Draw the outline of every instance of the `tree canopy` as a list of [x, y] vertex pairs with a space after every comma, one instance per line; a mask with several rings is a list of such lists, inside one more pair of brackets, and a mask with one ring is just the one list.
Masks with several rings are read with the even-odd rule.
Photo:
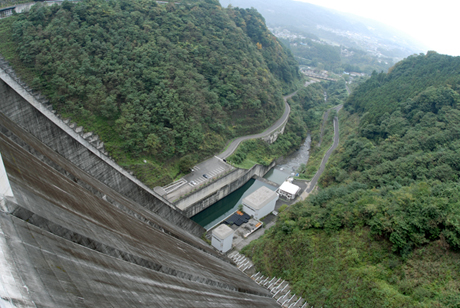
[[[336, 153], [332, 156], [320, 181], [320, 190], [304, 201], [293, 205], [279, 216], [276, 226], [259, 241], [251, 244], [247, 251], [255, 260], [261, 270], [291, 280], [297, 293], [313, 294], [314, 305], [350, 307], [387, 306], [392, 307], [454, 307], [460, 305], [458, 254], [460, 250], [460, 116], [460, 59], [430, 52], [426, 55], [413, 56], [399, 63], [387, 74], [375, 74], [354, 91], [345, 104], [346, 115], [341, 116], [341, 127], [354, 125], [354, 130], [342, 139]], [[423, 273], [424, 281], [411, 277], [412, 272]], [[451, 269], [435, 273], [427, 270], [434, 267]], [[340, 260], [330, 257], [330, 250], [334, 251]], [[332, 246], [324, 246], [317, 241], [322, 241]], [[449, 270], [456, 273], [454, 278]]]
[[223, 146], [226, 140], [234, 136], [260, 131], [272, 124], [283, 112], [282, 94], [291, 90], [300, 77], [293, 57], [266, 28], [263, 18], [255, 10], [223, 9], [217, 1], [184, 1], [179, 3], [159, 4], [150, 0], [84, 0], [77, 3], [65, 2], [59, 6], [48, 6], [35, 5], [29, 13], [18, 16], [12, 30], [18, 53], [23, 63], [29, 66], [37, 74], [32, 84], [49, 97], [52, 104], [60, 113], [76, 120], [85, 119], [85, 128], [93, 130], [92, 123], [102, 123], [102, 129], [94, 128], [105, 140], [109, 150], [120, 150], [131, 156], [150, 156], [160, 160], [182, 157], [190, 153], [199, 153], [202, 157], [213, 154]]

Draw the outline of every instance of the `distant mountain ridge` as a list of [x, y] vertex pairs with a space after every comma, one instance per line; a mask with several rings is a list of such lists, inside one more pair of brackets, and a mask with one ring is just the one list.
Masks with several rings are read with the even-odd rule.
[[[326, 39], [345, 46], [354, 48], [359, 47], [365, 50], [368, 48], [374, 48], [379, 50], [386, 56], [399, 59], [404, 58], [412, 54], [421, 52], [423, 49], [420, 44], [408, 36], [379, 22], [315, 5], [309, 3], [287, 0], [280, 1], [272, 0], [220, 0], [223, 6], [231, 5], [245, 8], [248, 7], [254, 7], [265, 17], [268, 25], [272, 27], [281, 26], [288, 27], [292, 27], [299, 31], [311, 33], [323, 39]], [[370, 39], [364, 39], [367, 35]]]

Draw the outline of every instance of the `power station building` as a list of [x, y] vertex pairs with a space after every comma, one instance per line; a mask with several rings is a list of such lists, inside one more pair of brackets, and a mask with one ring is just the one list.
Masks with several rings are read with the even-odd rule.
[[233, 240], [234, 230], [228, 226], [224, 224], [222, 224], [216, 228], [212, 231], [212, 241], [211, 243], [213, 247], [214, 247], [223, 253], [224, 253], [232, 249], [232, 244]]
[[264, 186], [262, 186], [251, 194], [245, 198], [244, 198], [242, 202], [243, 206], [243, 211], [256, 219], [260, 219], [269, 214], [275, 209], [275, 205], [278, 198], [278, 194], [274, 191]]
[[300, 191], [300, 187], [288, 181], [285, 181], [277, 190], [277, 192], [279, 195], [291, 200], [295, 199], [298, 194]]

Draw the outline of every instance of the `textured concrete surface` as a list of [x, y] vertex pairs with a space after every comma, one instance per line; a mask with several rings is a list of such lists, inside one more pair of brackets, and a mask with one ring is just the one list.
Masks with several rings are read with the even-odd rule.
[[[206, 246], [194, 236], [165, 219], [155, 214], [129, 199], [124, 197], [120, 194], [89, 175], [70, 162], [66, 161], [63, 157], [54, 152], [48, 147], [42, 144], [35, 138], [23, 130], [7, 119], [0, 113], [0, 150], [8, 144], [13, 145], [15, 144], [20, 145], [36, 157], [39, 157], [40, 161], [54, 167], [54, 171], [58, 172], [69, 180], [75, 183], [89, 191], [94, 195], [99, 197], [108, 202], [128, 215], [150, 225], [150, 226], [169, 234], [186, 242], [197, 244], [203, 249], [208, 247]], [[2, 134], [1, 133], [9, 134], [9, 138]]]
[[157, 222], [157, 228], [127, 213], [105, 200], [108, 195], [112, 198], [121, 197], [118, 201], [121, 205], [135, 209], [133, 202], [121, 196], [105, 185], [97, 181], [93, 182], [93, 188], [106, 193], [101, 197], [72, 179], [83, 178], [82, 171], [70, 162], [68, 168], [72, 176], [67, 176], [43, 161], [58, 161], [45, 145], [23, 131], [17, 129], [15, 137], [22, 140], [29, 138], [36, 150], [50, 155], [40, 159], [15, 142], [4, 134], [0, 134], [0, 150], [15, 199], [6, 197], [7, 210], [0, 214], [1, 283], [0, 296], [4, 302], [16, 307], [214, 307], [218, 306], [239, 307], [270, 307], [276, 305], [264, 289], [258, 286], [212, 249], [196, 237], [178, 231], [172, 235], [162, 231], [160, 227], [171, 228], [168, 224], [153, 214], [144, 217]]
[[74, 131], [29, 93], [24, 89], [4, 71], [0, 68], [0, 110], [6, 119], [10, 120], [39, 140], [65, 159], [125, 197], [130, 199], [181, 228], [197, 236], [201, 236], [204, 232], [203, 228], [183, 215], [176, 207], [150, 189], [92, 146], [88, 141]]
[[201, 229], [165, 201], [140, 186], [131, 178], [102, 158], [100, 154], [84, 145], [86, 141], [80, 136], [73, 136], [42, 112], [40, 105], [35, 106], [26, 100], [27, 92], [20, 95], [5, 83], [0, 80], [0, 151], [13, 196], [3, 196], [0, 211], [0, 307], [215, 307], [278, 307], [267, 290], [259, 286], [234, 266], [230, 260], [220, 254], [198, 237]]

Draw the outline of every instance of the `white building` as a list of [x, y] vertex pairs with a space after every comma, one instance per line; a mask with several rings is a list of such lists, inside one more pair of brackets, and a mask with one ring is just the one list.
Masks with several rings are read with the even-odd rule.
[[265, 216], [272, 212], [275, 208], [275, 204], [279, 197], [277, 193], [264, 186], [262, 186], [251, 194], [242, 200], [243, 206], [243, 211], [249, 215], [252, 216], [256, 219], [260, 219]]
[[286, 181], [277, 189], [277, 193], [282, 196], [286, 197], [288, 199], [295, 199], [300, 190], [300, 187], [291, 183], [287, 181]]
[[222, 224], [216, 228], [212, 231], [212, 246], [214, 247], [223, 253], [224, 253], [228, 251], [232, 248], [233, 237], [234, 233], [233, 229], [224, 224]]

